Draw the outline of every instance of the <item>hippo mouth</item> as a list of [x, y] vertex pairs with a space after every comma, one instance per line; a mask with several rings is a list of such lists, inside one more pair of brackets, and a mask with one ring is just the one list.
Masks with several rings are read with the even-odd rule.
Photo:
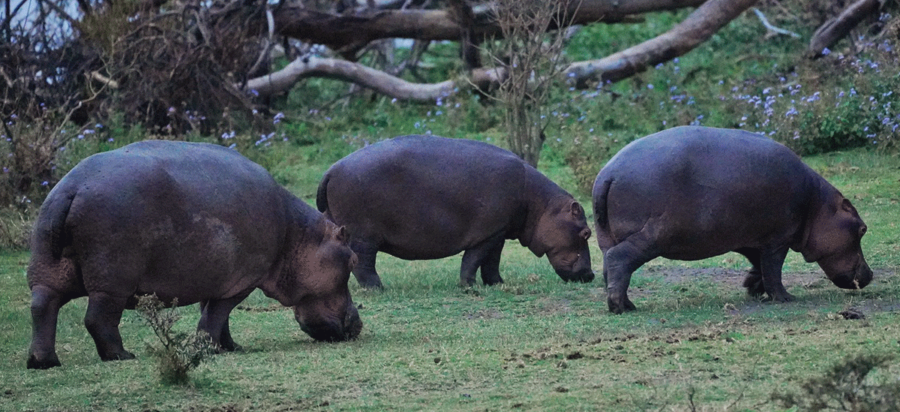
[[854, 270], [828, 278], [838, 287], [844, 289], [861, 289], [868, 285], [873, 280], [873, 272], [867, 265], [859, 264]]
[[579, 271], [579, 272], [564, 270], [557, 270], [557, 274], [566, 282], [572, 282], [589, 283], [593, 281], [595, 277], [595, 275], [592, 270], [588, 269], [589, 270]]
[[342, 321], [336, 320], [312, 322], [303, 322], [295, 310], [295, 318], [298, 322], [302, 331], [317, 341], [326, 342], [339, 342], [353, 340], [357, 338], [361, 332], [363, 325], [356, 309], [351, 303], [347, 312]]

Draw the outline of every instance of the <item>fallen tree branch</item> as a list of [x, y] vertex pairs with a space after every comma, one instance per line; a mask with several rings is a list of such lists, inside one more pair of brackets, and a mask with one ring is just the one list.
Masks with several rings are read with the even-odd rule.
[[[305, 56], [295, 60], [283, 69], [271, 74], [257, 78], [248, 81], [245, 90], [252, 91], [261, 96], [269, 95], [285, 91], [303, 78], [312, 77], [329, 78], [353, 83], [373, 90], [381, 94], [402, 100], [421, 101], [433, 101], [439, 98], [448, 96], [470, 85], [467, 79], [449, 80], [434, 84], [420, 83], [412, 83], [378, 70], [367, 67], [361, 64], [339, 59]], [[498, 77], [502, 72], [486, 69], [476, 69], [470, 75], [472, 83], [479, 86], [498, 82]]]
[[99, 73], [98, 71], [90, 71], [90, 78], [91, 78], [101, 83], [102, 85], [107, 86], [112, 89], [118, 89], [120, 84], [116, 81]]
[[570, 64], [566, 71], [566, 76], [575, 81], [576, 87], [586, 88], [593, 84], [618, 81], [631, 76], [657, 64], [665, 62], [682, 55], [693, 49], [711, 37], [715, 32], [755, 4], [758, 0], [710, 0], [698, 8], [682, 22], [667, 32], [655, 38], [604, 58]]
[[771, 33], [786, 35], [796, 38], [802, 37], [797, 33], [784, 29], [775, 26], [770, 23], [765, 16], [759, 9], [754, 7], [753, 10], [754, 12], [760, 20], [764, 27]]
[[880, 9], [882, 2], [879, 0], [860, 0], [848, 7], [837, 17], [827, 21], [815, 31], [810, 41], [808, 52], [809, 57], [813, 59], [821, 57], [828, 53], [823, 52], [844, 37], [865, 18], [875, 13]]
[[[301, 40], [306, 42], [325, 45], [344, 54], [358, 50], [374, 40], [390, 38], [406, 38], [422, 40], [458, 40], [464, 25], [452, 9], [442, 10], [389, 10], [367, 9], [348, 14], [325, 13], [302, 7], [300, 3], [285, 3], [275, 15], [276, 34]], [[570, 2], [581, 6], [571, 6], [562, 20], [574, 25], [601, 22], [621, 22], [636, 14], [693, 7], [703, 4], [706, 0], [584, 0], [580, 2]], [[494, 20], [493, 3], [472, 6], [474, 20], [468, 23], [472, 25], [472, 36], [478, 38], [499, 35], [499, 27]], [[253, 34], [261, 35], [267, 32], [267, 25], [264, 17], [257, 17], [253, 27]]]
[[[563, 71], [568, 80], [572, 80], [578, 88], [589, 88], [601, 81], [619, 81], [644, 70], [649, 66], [671, 60], [688, 52], [709, 38], [718, 30], [754, 4], [758, 0], [710, 0], [671, 30], [655, 38], [602, 59], [571, 63]], [[506, 73], [501, 68], [472, 70], [467, 79], [445, 81], [438, 83], [413, 83], [357, 63], [337, 59], [306, 56], [296, 60], [283, 69], [269, 75], [249, 80], [245, 88], [264, 96], [286, 91], [301, 79], [311, 77], [324, 77], [354, 83], [393, 98], [415, 101], [432, 101], [472, 86], [485, 90], [497, 85]]]

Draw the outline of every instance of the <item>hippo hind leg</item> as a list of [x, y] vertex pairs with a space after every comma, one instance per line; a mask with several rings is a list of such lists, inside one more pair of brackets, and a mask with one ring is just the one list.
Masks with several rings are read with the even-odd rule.
[[485, 285], [492, 285], [504, 282], [499, 273], [499, 265], [503, 248], [505, 243], [504, 237], [500, 234], [492, 237], [474, 247], [465, 251], [462, 260], [460, 272], [460, 285], [464, 287], [469, 287], [474, 285], [476, 272], [480, 267], [482, 280]]
[[215, 345], [222, 351], [228, 351], [226, 352], [241, 350], [241, 346], [235, 343], [230, 333], [229, 322], [230, 312], [249, 295], [249, 292], [227, 299], [219, 300], [210, 300], [201, 302], [201, 316], [198, 326], [198, 330], [204, 331], [209, 334], [211, 341]]
[[604, 255], [604, 277], [607, 287], [609, 312], [620, 314], [626, 311], [634, 311], [636, 307], [627, 296], [627, 290], [633, 272], [645, 263], [659, 256], [644, 245], [651, 244], [645, 241], [642, 234], [638, 233], [609, 249]]
[[381, 289], [383, 286], [375, 267], [376, 261], [376, 255], [379, 248], [376, 244], [368, 242], [354, 241], [352, 245], [352, 250], [357, 254], [358, 260], [352, 271], [359, 284], [366, 289]]
[[99, 355], [103, 361], [135, 359], [134, 355], [124, 349], [121, 336], [118, 327], [127, 302], [127, 297], [115, 297], [104, 292], [89, 292], [88, 297], [88, 307], [84, 322], [95, 343]]
[[751, 263], [752, 267], [746, 276], [743, 282], [743, 286], [747, 289], [748, 294], [754, 297], [760, 297], [766, 292], [763, 282], [761, 266], [761, 252], [759, 249], [746, 248], [736, 250], [736, 252], [741, 254], [747, 258]]
[[27, 369], [47, 369], [62, 366], [55, 351], [56, 331], [59, 310], [68, 300], [57, 292], [43, 286], [38, 285], [33, 288], [31, 307], [33, 326], [33, 332], [32, 341], [27, 362]]

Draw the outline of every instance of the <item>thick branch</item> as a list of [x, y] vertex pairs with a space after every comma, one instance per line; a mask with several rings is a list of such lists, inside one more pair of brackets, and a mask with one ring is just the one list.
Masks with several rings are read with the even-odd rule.
[[688, 52], [707, 40], [717, 31], [757, 2], [757, 0], [710, 0], [697, 9], [685, 20], [667, 32], [653, 39], [601, 59], [574, 63], [566, 70], [567, 76], [574, 79], [580, 88], [588, 87], [590, 82], [620, 81], [657, 64], [665, 62]]
[[[618, 81], [640, 72], [653, 65], [667, 61], [687, 53], [709, 38], [718, 30], [754, 4], [758, 0], [710, 0], [699, 8], [684, 21], [669, 31], [655, 38], [602, 59], [572, 63], [563, 72], [581, 88], [586, 88], [600, 81]], [[342, 60], [311, 57], [305, 57], [295, 61], [283, 69], [270, 75], [250, 80], [246, 88], [262, 95], [268, 95], [285, 91], [302, 78], [311, 77], [325, 77], [354, 83], [388, 96], [404, 100], [427, 101], [448, 95], [470, 83], [482, 90], [487, 90], [489, 86], [496, 85], [505, 74], [501, 69], [478, 69], [472, 71], [467, 81], [449, 80], [434, 84], [411, 83], [383, 72], [355, 63]]]
[[844, 37], [857, 25], [865, 18], [877, 12], [881, 5], [881, 1], [877, 0], [860, 0], [848, 7], [837, 17], [826, 22], [815, 31], [809, 45], [808, 52], [811, 58], [817, 58], [824, 55], [823, 51]]
[[[431, 101], [453, 94], [459, 88], [466, 88], [469, 84], [467, 80], [449, 80], [434, 84], [411, 83], [399, 78], [354, 62], [336, 59], [307, 56], [296, 59], [283, 69], [269, 75], [249, 80], [245, 88], [264, 96], [284, 91], [303, 78], [312, 77], [324, 77], [354, 83], [371, 89], [381, 94], [402, 100], [423, 101]], [[485, 85], [498, 82], [496, 70], [479, 69], [472, 72], [471, 82], [477, 85]]]
[[[422, 40], [458, 40], [462, 27], [452, 10], [367, 10], [345, 15], [318, 12], [294, 3], [283, 5], [275, 17], [275, 22], [277, 34], [327, 46], [337, 50], [356, 50], [375, 40], [389, 38], [408, 38]], [[569, 16], [563, 19], [573, 25], [600, 22], [618, 22], [631, 15], [657, 11], [671, 10], [702, 5], [705, 0], [584, 0], [580, 2], [570, 2]], [[482, 37], [499, 33], [499, 28], [493, 20], [493, 11], [489, 3], [473, 7], [474, 17], [474, 35]], [[255, 25], [256, 34], [263, 34], [267, 30], [264, 18], [259, 18]]]

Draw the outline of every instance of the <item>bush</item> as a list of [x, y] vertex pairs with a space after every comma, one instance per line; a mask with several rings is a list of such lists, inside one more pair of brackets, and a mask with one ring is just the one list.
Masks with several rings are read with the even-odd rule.
[[846, 411], [900, 411], [900, 386], [893, 373], [889, 373], [889, 363], [896, 358], [892, 355], [882, 354], [866, 354], [847, 358], [834, 366], [822, 376], [809, 379], [801, 385], [801, 391], [797, 393], [773, 393], [772, 399], [786, 408], [796, 407], [803, 411], [841, 410]]
[[173, 332], [173, 326], [181, 318], [176, 308], [178, 300], [173, 300], [171, 309], [165, 311], [165, 305], [154, 295], [141, 296], [138, 302], [137, 309], [146, 323], [150, 325], [161, 343], [161, 348], [148, 344], [148, 352], [158, 361], [158, 370], [161, 381], [165, 384], [185, 384], [189, 382], [188, 372], [195, 368], [210, 357], [215, 351], [215, 347], [205, 331], [197, 331], [193, 333]]

